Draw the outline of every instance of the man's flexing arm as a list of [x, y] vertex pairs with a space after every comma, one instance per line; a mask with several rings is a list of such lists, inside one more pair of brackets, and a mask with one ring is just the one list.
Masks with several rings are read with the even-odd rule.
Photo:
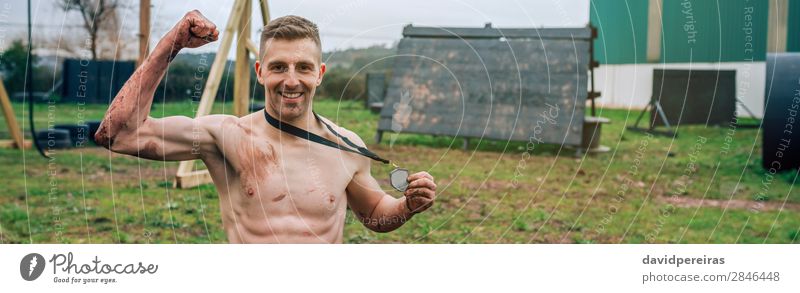
[[101, 145], [115, 152], [127, 154], [149, 159], [170, 161], [196, 159], [210, 152], [216, 152], [216, 146], [208, 129], [222, 118], [215, 116], [206, 116], [196, 119], [183, 116], [175, 116], [160, 118], [149, 117], [150, 109], [155, 91], [166, 71], [169, 63], [182, 48], [195, 48], [216, 40], [219, 34], [215, 25], [196, 10], [188, 13], [161, 39], [150, 55], [128, 80], [112, 102], [95, 136], [96, 141]]

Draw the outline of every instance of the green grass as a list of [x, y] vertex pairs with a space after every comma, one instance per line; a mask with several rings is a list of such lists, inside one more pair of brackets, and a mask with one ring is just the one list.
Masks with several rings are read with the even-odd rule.
[[[756, 129], [737, 129], [726, 147], [727, 127], [684, 127], [677, 138], [652, 136], [626, 130], [624, 126], [632, 124], [639, 111], [600, 109], [600, 114], [613, 120], [603, 128], [602, 144], [612, 147], [612, 152], [584, 157], [575, 157], [575, 151], [554, 145], [537, 146], [527, 157], [525, 143], [471, 140], [467, 150], [460, 149], [462, 140], [454, 137], [400, 134], [390, 147], [391, 134], [385, 134], [383, 144], [372, 144], [379, 116], [363, 109], [360, 102], [322, 100], [315, 102], [315, 111], [358, 133], [374, 150], [412, 170], [426, 170], [436, 177], [439, 188], [437, 204], [393, 233], [369, 232], [348, 213], [344, 234], [345, 242], [352, 243], [667, 243], [797, 243], [800, 226], [800, 193], [793, 172], [778, 174], [765, 186], [769, 177], [760, 166], [761, 139]], [[0, 243], [223, 243], [227, 241], [222, 229], [217, 195], [212, 185], [185, 190], [170, 188], [177, 164], [149, 161], [110, 153], [97, 147], [57, 151], [49, 163], [32, 150], [0, 149], [0, 176], [3, 180], [0, 201]], [[102, 106], [59, 104], [52, 108], [37, 104], [36, 123], [43, 130], [52, 118], [54, 124], [100, 119], [106, 109]], [[196, 102], [156, 104], [152, 116], [191, 115]], [[385, 186], [388, 166], [373, 164], [373, 173]], [[22, 104], [14, 103], [18, 120], [28, 129]], [[216, 103], [213, 113], [231, 113], [232, 105]], [[707, 138], [693, 160], [691, 154], [699, 136]], [[0, 138], [9, 138], [5, 125], [1, 122]], [[689, 164], [695, 165], [688, 178], [682, 178]], [[670, 199], [684, 204], [670, 205]]]

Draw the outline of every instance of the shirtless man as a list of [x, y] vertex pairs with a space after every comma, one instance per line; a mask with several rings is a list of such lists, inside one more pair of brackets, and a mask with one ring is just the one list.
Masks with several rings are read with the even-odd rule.
[[[374, 231], [387, 232], [398, 228], [415, 214], [429, 208], [434, 201], [436, 187], [433, 177], [425, 171], [408, 176], [409, 185], [403, 197], [396, 198], [384, 192], [370, 173], [371, 160], [366, 157], [302, 139], [284, 132], [267, 123], [264, 113], [260, 111], [241, 117], [226, 115], [210, 115], [192, 119], [184, 116], [157, 118], [148, 117], [153, 96], [171, 60], [184, 48], [195, 48], [216, 40], [219, 33], [215, 25], [196, 10], [186, 14], [160, 41], [146, 60], [125, 84], [110, 106], [95, 137], [99, 143], [114, 152], [155, 160], [174, 161], [201, 159], [208, 168], [219, 195], [223, 225], [230, 243], [341, 243], [347, 205], [365, 226]], [[263, 29], [258, 60], [255, 65], [258, 82], [265, 87], [266, 111], [271, 117], [344, 145], [342, 141], [313, 116], [312, 103], [316, 87], [321, 84], [326, 67], [321, 61], [321, 45], [316, 25], [301, 17], [287, 16], [273, 20]], [[355, 134], [322, 117], [337, 132], [363, 147], [365, 143]]]

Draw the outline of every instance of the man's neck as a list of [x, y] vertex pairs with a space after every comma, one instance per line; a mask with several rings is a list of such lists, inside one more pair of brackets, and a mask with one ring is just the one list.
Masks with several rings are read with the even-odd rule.
[[309, 109], [299, 116], [292, 119], [281, 115], [272, 109], [268, 106], [266, 106], [265, 109], [269, 115], [277, 119], [283, 123], [291, 125], [307, 131], [316, 132], [322, 130], [313, 113], [313, 108], [309, 105]]

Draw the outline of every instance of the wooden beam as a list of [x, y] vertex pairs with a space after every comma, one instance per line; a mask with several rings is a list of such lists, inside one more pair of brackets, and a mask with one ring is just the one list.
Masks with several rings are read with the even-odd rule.
[[250, 88], [250, 60], [247, 47], [247, 43], [250, 38], [250, 34], [251, 10], [252, 4], [251, 0], [244, 0], [245, 6], [239, 19], [237, 33], [237, 39], [236, 56], [234, 72], [234, 106], [233, 104], [234, 115], [241, 117], [249, 114]]
[[[244, 11], [245, 9], [249, 11], [252, 4], [251, 0], [244, 1], [242, 0], [236, 0], [225, 30], [218, 53], [212, 65], [203, 95], [197, 113], [197, 117], [209, 114], [220, 83], [221, 75], [230, 46], [233, 29], [233, 24], [238, 24], [240, 33], [244, 31], [241, 26], [243, 19], [248, 20], [247, 25], [249, 31], [251, 13]], [[207, 170], [200, 170], [192, 171], [192, 161], [184, 161], [180, 163], [174, 184], [175, 188], [189, 188], [211, 182], [211, 177]], [[239, 38], [237, 42], [237, 61], [240, 60], [240, 52], [238, 48], [245, 48], [245, 57], [247, 50], [251, 51], [258, 59], [258, 47], [253, 41], [249, 39], [249, 32], [240, 34], [247, 37]], [[268, 6], [266, 0], [259, 0], [263, 25], [266, 25], [270, 19]], [[246, 104], [243, 106], [236, 102], [237, 97], [242, 97], [241, 93], [235, 93], [235, 107], [240, 107], [235, 112], [239, 109], [244, 109], [249, 112], [249, 108]], [[247, 74], [247, 85], [246, 101], [249, 102], [249, 72]], [[248, 60], [246, 68], [249, 71], [249, 62]], [[237, 75], [241, 69], [236, 69]], [[236, 84], [233, 88], [237, 89]]]
[[788, 29], [788, 0], [770, 0], [768, 11], [767, 53], [775, 53], [786, 52]]
[[661, 47], [662, 28], [663, 24], [662, 19], [662, 10], [663, 4], [662, 0], [649, 0], [648, 11], [647, 41], [646, 56], [647, 63], [648, 62], [656, 63], [660, 61]]
[[[259, 4], [261, 13], [262, 22], [263, 26], [267, 25], [270, 19], [270, 15], [267, 0], [259, 0]], [[255, 59], [260, 61], [261, 56], [259, 56], [259, 51], [258, 49], [261, 44], [257, 45], [251, 41], [248, 44], [248, 48], [254, 53]], [[260, 41], [260, 37], [258, 40]]]
[[265, 27], [268, 23], [270, 19], [270, 15], [267, 0], [259, 0], [262, 19], [263, 26], [264, 25]]
[[24, 138], [15, 116], [13, 108], [6, 90], [1, 79], [0, 82], [0, 104], [2, 104], [2, 109], [10, 135], [11, 135], [15, 147], [20, 148], [25, 146], [24, 142]]
[[227, 24], [223, 33], [224, 34], [221, 40], [219, 49], [211, 66], [208, 77], [196, 116], [197, 117], [204, 116], [209, 114], [219, 87], [222, 75], [225, 68], [228, 53], [230, 50], [238, 21], [245, 4], [245, 0], [236, 0]]
[[248, 39], [245, 45], [246, 45], [247, 49], [257, 58], [259, 58], [258, 53], [258, 48], [256, 44], [251, 40]]
[[194, 187], [208, 183], [212, 182], [212, 179], [208, 170], [195, 170], [197, 171], [192, 171], [177, 177], [173, 184], [173, 188], [180, 188], [185, 189]]
[[[235, 0], [234, 5], [222, 35], [219, 49], [211, 66], [206, 84], [196, 113], [196, 117], [204, 116], [209, 114], [219, 87], [222, 75], [225, 68], [228, 53], [230, 49], [235, 31], [245, 5], [246, 0]], [[175, 186], [183, 188], [180, 182], [182, 178], [192, 173], [193, 161], [182, 161], [179, 166], [176, 176]]]
[[[12, 140], [0, 140], [0, 148], [8, 149], [10, 148], [21, 149], [17, 143], [18, 142], [16, 142]], [[33, 146], [32, 145], [32, 141], [28, 140], [30, 141], [24, 141], [23, 145], [25, 146], [22, 148], [28, 149]]]
[[150, 16], [151, 0], [140, 0], [140, 4], [139, 35], [139, 54], [136, 65], [137, 67], [142, 64], [147, 57], [149, 53], [150, 25]]

